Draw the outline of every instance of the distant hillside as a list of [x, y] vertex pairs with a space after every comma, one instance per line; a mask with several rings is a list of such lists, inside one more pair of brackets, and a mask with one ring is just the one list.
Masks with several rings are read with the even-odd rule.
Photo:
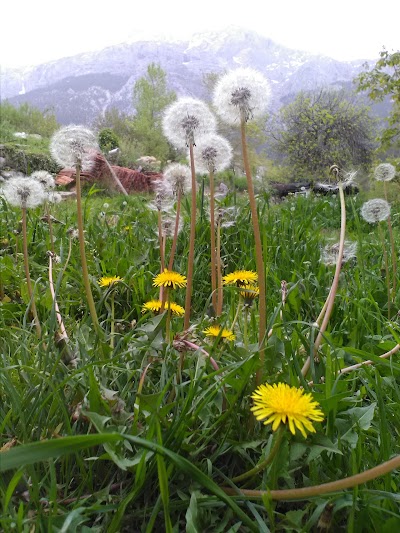
[[4, 69], [1, 79], [1, 96], [14, 105], [27, 102], [43, 110], [52, 106], [59, 122], [65, 124], [72, 122], [90, 124], [99, 113], [113, 107], [132, 114], [132, 92], [135, 81], [145, 74], [148, 64], [152, 62], [158, 63], [167, 72], [169, 86], [180, 95], [187, 95], [206, 99], [208, 95], [203, 81], [204, 75], [213, 72], [219, 73], [240, 66], [250, 66], [262, 72], [271, 82], [273, 98], [271, 107], [276, 109], [286, 102], [291, 100], [298, 91], [318, 88], [322, 86], [350, 86], [353, 79], [363, 68], [365, 59], [349, 62], [340, 62], [324, 56], [315, 56], [296, 50], [289, 49], [255, 33], [238, 28], [230, 28], [225, 31], [194, 35], [190, 41], [171, 42], [147, 41], [119, 44], [97, 52], [83, 54], [24, 69]]

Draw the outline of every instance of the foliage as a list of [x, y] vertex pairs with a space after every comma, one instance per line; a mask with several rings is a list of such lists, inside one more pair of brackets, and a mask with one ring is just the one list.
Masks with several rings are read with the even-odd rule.
[[367, 108], [351, 102], [345, 92], [322, 89], [317, 92], [302, 92], [298, 94], [294, 102], [283, 107], [271, 127], [272, 142], [274, 148], [292, 168], [297, 177], [307, 177], [319, 175], [327, 168], [334, 163], [345, 168], [356, 166], [368, 167], [372, 160], [373, 145], [372, 140], [372, 122]]
[[103, 128], [98, 135], [99, 145], [101, 150], [105, 153], [120, 146], [120, 141], [118, 137], [114, 131], [110, 128]]
[[[48, 281], [49, 230], [40, 207], [29, 212], [29, 258], [44, 336], [37, 340], [30, 322], [19, 231], [20, 212], [0, 200], [0, 445], [5, 472], [0, 477], [1, 527], [5, 531], [180, 531], [314, 531], [328, 518], [333, 530], [370, 531], [397, 531], [400, 524], [399, 492], [400, 478], [398, 470], [356, 488], [290, 502], [227, 496], [220, 487], [236, 486], [230, 481], [266, 459], [275, 441], [270, 427], [254, 421], [250, 411], [257, 361], [257, 302], [249, 309], [238, 309], [239, 295], [236, 287], [225, 286], [221, 326], [231, 328], [236, 313], [235, 341], [206, 340], [202, 332], [216, 323], [207, 314], [210, 297], [208, 204], [199, 201], [191, 339], [217, 361], [219, 372], [201, 350], [187, 351], [181, 378], [176, 378], [181, 352], [164, 339], [165, 315], [142, 314], [142, 304], [160, 293], [151, 283], [160, 270], [156, 212], [148, 208], [149, 196], [114, 197], [105, 199], [92, 188], [84, 199], [87, 258], [98, 315], [105, 337], [96, 338], [83, 296], [78, 243], [72, 239], [70, 261], [68, 228], [77, 225], [74, 203], [56, 204], [51, 213], [64, 224], [53, 224], [56, 251], [62, 261], [54, 266], [55, 291], [74, 357], [71, 363], [56, 340], [57, 319]], [[387, 361], [377, 357], [400, 342], [398, 323], [386, 320], [386, 287], [382, 272], [382, 250], [377, 230], [359, 218], [363, 197], [347, 198], [347, 236], [359, 243], [357, 261], [344, 264], [332, 318], [321, 349], [311, 368], [312, 384], [301, 379], [299, 368], [312, 350], [316, 319], [325, 301], [332, 278], [332, 269], [321, 262], [321, 247], [337, 238], [340, 221], [338, 198], [290, 197], [279, 205], [268, 205], [266, 196], [258, 197], [261, 231], [264, 235], [268, 294], [268, 328], [274, 328], [266, 347], [265, 381], [303, 387], [320, 403], [325, 419], [307, 439], [286, 431], [275, 461], [246, 482], [248, 488], [289, 489], [333, 481], [361, 472], [399, 454], [400, 365], [397, 354]], [[224, 275], [239, 269], [254, 270], [253, 239], [246, 197], [233, 192], [220, 201], [219, 208], [235, 210], [234, 225], [221, 230]], [[180, 234], [174, 270], [185, 275], [190, 209], [186, 198], [183, 204], [183, 230]], [[368, 359], [376, 363], [349, 374], [337, 373], [345, 366]], [[399, 242], [398, 201], [392, 205], [394, 238]], [[97, 280], [108, 275], [123, 278], [115, 286], [101, 287]], [[173, 317], [171, 327], [174, 334], [181, 334], [182, 319]], [[286, 302], [282, 305], [281, 280], [287, 281]], [[109, 346], [114, 316], [115, 344]], [[176, 288], [176, 300], [183, 304], [183, 294]], [[395, 294], [395, 310], [400, 307], [400, 294]]]
[[1, 128], [2, 128], [6, 125], [7, 129], [13, 129], [13, 132], [22, 132], [40, 135], [44, 137], [50, 137], [59, 127], [53, 110], [48, 109], [43, 112], [27, 103], [23, 103], [18, 107], [13, 106], [8, 101], [0, 103]]
[[[383, 149], [385, 150], [391, 147], [400, 147], [400, 51], [390, 53], [384, 48], [380, 53], [380, 58], [372, 69], [361, 73], [356, 80], [359, 91], [367, 91], [368, 95], [372, 100], [381, 101], [386, 97], [390, 97], [392, 104], [392, 109], [387, 120], [387, 126], [382, 132], [380, 136], [380, 141]], [[369, 65], [365, 63], [365, 69], [369, 69]]]
[[162, 113], [167, 106], [176, 100], [176, 94], [168, 89], [166, 72], [159, 65], [152, 63], [148, 65], [146, 74], [136, 81], [133, 92], [133, 102], [136, 112], [132, 122], [132, 129], [134, 138], [138, 145], [142, 156], [153, 156], [164, 162], [173, 156], [170, 145], [164, 136], [162, 130]]
[[51, 173], [59, 173], [60, 167], [49, 154], [48, 145], [48, 140], [23, 139], [19, 139], [18, 143], [12, 142], [5, 143], [1, 151], [2, 155], [6, 158], [8, 166], [13, 169], [28, 175], [39, 170], [45, 170]]

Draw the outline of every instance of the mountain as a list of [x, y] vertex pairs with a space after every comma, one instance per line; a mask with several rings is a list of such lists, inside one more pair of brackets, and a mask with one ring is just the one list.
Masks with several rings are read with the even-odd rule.
[[300, 90], [315, 89], [322, 86], [348, 87], [356, 75], [362, 70], [365, 60], [343, 62], [284, 47], [256, 33], [236, 27], [231, 27], [223, 31], [197, 34], [187, 41], [144, 41], [128, 42], [106, 48], [100, 51], [76, 55], [36, 66], [17, 69], [4, 69], [1, 78], [1, 96], [15, 106], [26, 101], [42, 110], [53, 108], [59, 122], [63, 124], [74, 123], [91, 124], [98, 114], [113, 106], [127, 113], [133, 113], [132, 92], [136, 80], [145, 74], [149, 63], [158, 63], [167, 73], [169, 86], [180, 96], [190, 96], [206, 99], [210, 97], [203, 79], [207, 73], [220, 73], [239, 66], [253, 67], [263, 73], [271, 82], [273, 99], [271, 104], [275, 109], [291, 99]]

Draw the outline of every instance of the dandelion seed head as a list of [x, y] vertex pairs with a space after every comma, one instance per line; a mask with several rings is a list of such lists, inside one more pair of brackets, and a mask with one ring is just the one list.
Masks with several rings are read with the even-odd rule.
[[[176, 220], [176, 216], [171, 215], [163, 217], [161, 227], [161, 231], [163, 236], [167, 238], [171, 238], [174, 236]], [[181, 231], [183, 227], [183, 223], [181, 218], [180, 216], [178, 223], [178, 228], [177, 233], [178, 235]]]
[[46, 192], [42, 184], [36, 179], [24, 177], [13, 177], [7, 181], [3, 187], [2, 194], [11, 205], [20, 207], [21, 208], [33, 208], [43, 203], [46, 196]]
[[266, 78], [259, 72], [251, 68], [239, 68], [229, 72], [220, 78], [215, 87], [213, 97], [213, 103], [215, 108], [223, 121], [231, 125], [239, 124], [242, 119], [246, 122], [253, 118], [258, 118], [264, 114], [270, 101], [271, 95], [271, 90], [270, 85]]
[[46, 201], [50, 203], [57, 204], [62, 202], [62, 197], [59, 193], [51, 191], [47, 191], [46, 197]]
[[172, 163], [167, 166], [163, 172], [164, 177], [164, 181], [168, 184], [172, 190], [173, 194], [176, 196], [179, 194], [183, 195], [189, 193], [191, 190], [191, 173], [190, 169], [187, 165], [183, 165], [178, 163]]
[[[340, 243], [338, 242], [334, 244], [329, 244], [325, 246], [322, 250], [321, 255], [321, 261], [327, 266], [333, 266], [337, 264], [337, 260], [339, 252]], [[342, 264], [346, 263], [356, 258], [357, 253], [358, 243], [353, 241], [345, 241], [344, 244], [343, 253]]]
[[168, 140], [177, 148], [184, 148], [192, 144], [196, 144], [197, 139], [203, 135], [212, 132], [216, 130], [216, 119], [205, 103], [200, 100], [188, 97], [184, 97], [171, 104], [165, 111], [162, 122], [163, 131]]
[[388, 163], [383, 163], [379, 165], [375, 168], [374, 174], [374, 178], [378, 181], [389, 181], [393, 180], [396, 174], [396, 170], [395, 168], [392, 164]]
[[48, 172], [43, 170], [44, 171], [36, 171], [31, 174], [31, 178], [36, 179], [40, 182], [45, 189], [53, 189], [55, 186], [55, 181], [52, 175]]
[[79, 162], [82, 170], [89, 171], [93, 166], [95, 156], [100, 149], [99, 148], [95, 134], [89, 129], [79, 125], [68, 125], [57, 131], [52, 137], [50, 144], [50, 152], [57, 163], [64, 167], [75, 168]]
[[390, 204], [386, 200], [377, 198], [368, 201], [364, 203], [361, 209], [361, 215], [364, 220], [369, 223], [373, 224], [385, 220], [389, 217], [390, 213]]
[[232, 159], [232, 148], [229, 142], [223, 137], [214, 133], [213, 133], [202, 136], [196, 141], [196, 149], [194, 152], [194, 157], [196, 172], [202, 174], [213, 172], [220, 172], [229, 167]]

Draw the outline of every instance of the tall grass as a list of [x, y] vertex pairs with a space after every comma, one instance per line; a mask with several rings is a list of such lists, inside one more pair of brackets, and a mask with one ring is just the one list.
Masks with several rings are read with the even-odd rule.
[[[144, 302], [159, 295], [151, 280], [160, 272], [157, 214], [147, 208], [148, 197], [102, 197], [93, 188], [84, 198], [83, 210], [87, 264], [98, 318], [105, 337], [100, 339], [93, 330], [84, 294], [78, 241], [72, 241], [71, 259], [63, 272], [69, 246], [68, 228], [76, 226], [76, 206], [67, 202], [56, 206], [54, 216], [66, 224], [54, 226], [55, 250], [62, 262], [53, 266], [56, 297], [75, 359], [67, 361], [56, 340], [57, 318], [47, 274], [50, 237], [39, 208], [28, 213], [28, 235], [30, 266], [43, 333], [39, 342], [27, 310], [29, 300], [24, 279], [23, 258], [16, 246], [19, 213], [2, 202], [0, 206], [1, 247], [0, 362], [0, 445], [5, 451], [0, 455], [2, 512], [0, 522], [4, 531], [223, 531], [315, 531], [321, 519], [330, 522], [332, 530], [365, 531], [396, 531], [400, 525], [399, 469], [353, 488], [293, 500], [240, 494], [232, 480], [265, 460], [273, 445], [272, 429], [252, 420], [250, 396], [258, 366], [258, 302], [236, 319], [235, 342], [207, 341], [202, 331], [214, 321], [208, 314], [211, 299], [209, 222], [206, 217], [197, 217], [190, 340], [214, 358], [220, 370], [216, 370], [202, 350], [187, 351], [181, 380], [177, 380], [183, 318], [172, 318], [173, 344], [164, 339], [166, 314], [155, 316], [141, 311]], [[327, 298], [334, 271], [320, 262], [321, 247], [340, 232], [339, 198], [292, 197], [275, 206], [265, 194], [258, 196], [258, 210], [267, 276], [267, 331], [273, 330], [266, 345], [264, 375], [268, 383], [283, 382], [309, 390], [320, 404], [326, 418], [307, 439], [285, 433], [275, 461], [238, 487], [259, 490], [291, 489], [335, 481], [368, 470], [399, 454], [400, 402], [400, 362], [395, 354], [388, 360], [378, 357], [400, 343], [399, 323], [387, 321], [386, 281], [381, 269], [382, 251], [378, 233], [359, 217], [361, 198], [346, 198], [347, 237], [359, 242], [357, 261], [343, 265], [333, 312], [317, 358], [312, 354], [318, 331], [314, 322]], [[244, 198], [233, 194], [224, 200], [227, 207], [237, 201], [238, 215], [234, 226], [222, 230], [221, 256], [225, 274], [237, 269], [256, 270], [250, 214]], [[185, 275], [191, 205], [186, 198], [181, 205], [186, 225], [178, 240], [174, 269]], [[224, 287], [224, 309], [219, 324], [230, 327], [236, 313], [239, 295], [236, 287]], [[101, 276], [119, 276], [124, 280], [113, 287], [114, 311], [97, 281]], [[374, 364], [340, 375], [342, 368], [371, 359]], [[300, 369], [310, 354], [311, 373], [304, 379]], [[287, 281], [288, 295], [282, 308], [281, 281]], [[395, 242], [399, 239], [398, 216], [392, 219]], [[393, 308], [399, 310], [400, 295], [394, 295]], [[183, 296], [177, 291], [176, 302], [183, 305]], [[109, 342], [114, 313], [113, 343]]]

